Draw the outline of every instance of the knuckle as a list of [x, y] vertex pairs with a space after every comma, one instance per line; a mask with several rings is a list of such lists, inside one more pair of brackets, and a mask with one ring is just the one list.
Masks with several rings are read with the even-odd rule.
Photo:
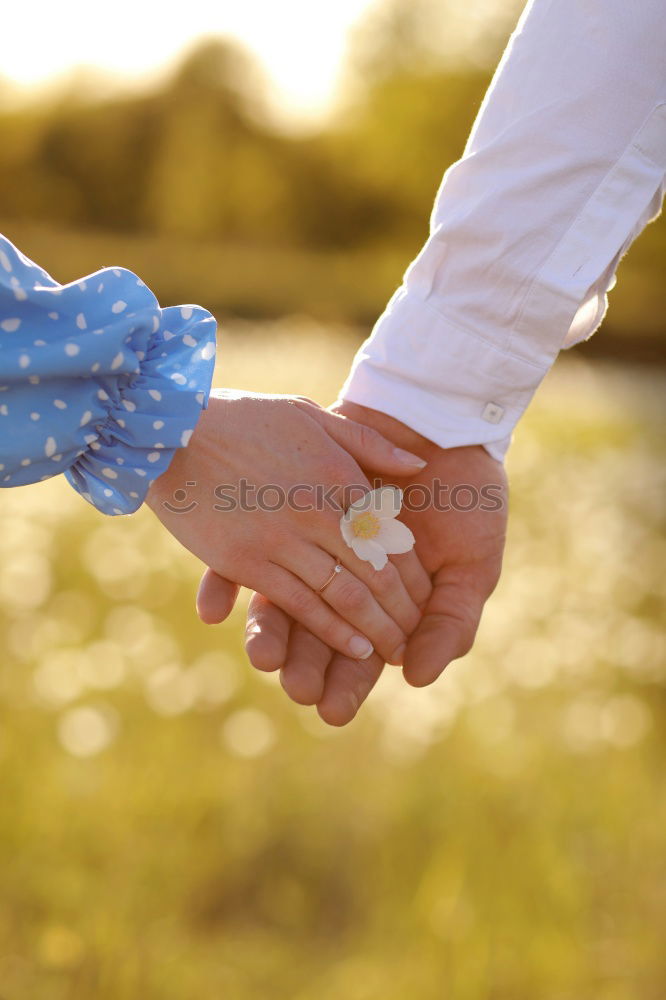
[[319, 598], [310, 590], [305, 586], [294, 586], [288, 596], [288, 600], [291, 613], [296, 617], [309, 619], [316, 613], [319, 607]]
[[368, 589], [363, 583], [354, 577], [351, 577], [341, 581], [338, 589], [335, 595], [335, 603], [341, 612], [346, 613], [355, 611], [363, 608], [367, 606], [370, 596]]
[[383, 598], [396, 594], [400, 585], [400, 575], [394, 566], [389, 562], [381, 571], [373, 570], [369, 584], [370, 588], [374, 593]]
[[355, 431], [359, 445], [364, 450], [374, 450], [381, 441], [381, 437], [377, 431], [370, 427], [364, 424], [355, 423]]

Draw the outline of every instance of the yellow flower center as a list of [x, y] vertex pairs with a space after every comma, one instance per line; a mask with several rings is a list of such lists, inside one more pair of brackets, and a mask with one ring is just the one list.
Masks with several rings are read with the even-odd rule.
[[379, 520], [373, 513], [366, 511], [355, 517], [352, 523], [352, 529], [355, 537], [365, 539], [371, 539], [377, 536], [380, 531], [380, 524]]

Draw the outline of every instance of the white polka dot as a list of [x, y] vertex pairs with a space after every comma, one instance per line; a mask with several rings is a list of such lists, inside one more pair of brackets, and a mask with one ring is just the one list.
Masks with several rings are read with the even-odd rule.
[[80, 422], [80, 427], [87, 425], [91, 421], [92, 417], [92, 411], [85, 411], [82, 416]]
[[135, 471], [137, 476], [144, 477], [147, 475], [146, 471], [143, 469], [136, 469]]
[[101, 450], [101, 444], [96, 440], [95, 440], [90, 443], [90, 447], [92, 451], [97, 451]]
[[187, 447], [193, 433], [193, 429], [189, 429], [182, 432], [181, 438], [181, 447]]
[[0, 415], [7, 416], [8, 414], [8, 408], [7, 404], [1, 404], [0, 407]]
[[51, 436], [46, 439], [44, 451], [46, 456], [50, 458], [55, 454], [57, 446], [54, 438]]
[[129, 496], [134, 499], [138, 499], [139, 498], [139, 494], [133, 491], [130, 491]]
[[65, 352], [68, 356], [72, 357], [78, 355], [80, 352], [80, 348], [78, 344], [72, 342], [65, 344]]
[[4, 250], [0, 250], [0, 263], [3, 267], [5, 271], [10, 272], [12, 271], [12, 267], [8, 257]]
[[104, 290], [104, 283], [102, 282], [98, 285], [97, 290], [97, 292], [100, 293]]
[[187, 320], [191, 318], [193, 311], [192, 307], [186, 306], [181, 308], [180, 312], [183, 319]]
[[120, 277], [121, 275], [121, 270], [117, 268], [115, 268], [113, 269], [113, 273], [116, 277]]
[[215, 343], [211, 341], [204, 346], [201, 350], [201, 358], [206, 361], [212, 359], [215, 355]]
[[19, 358], [19, 365], [21, 368], [25, 368], [29, 366], [30, 362], [30, 357], [26, 354], [22, 354]]
[[76, 324], [79, 329], [83, 330], [87, 329], [87, 322], [85, 317], [82, 312], [77, 315], [76, 320]]
[[117, 421], [118, 426], [124, 429], [126, 425], [125, 421], [121, 418], [117, 418], [116, 423]]
[[110, 497], [113, 496], [113, 491], [110, 489], [106, 488], [102, 491], [106, 497]]
[[157, 443], [154, 443], [153, 447], [157, 449], [161, 449], [165, 448], [165, 445], [164, 444], [160, 442], [155, 442]]
[[[0, 463], [0, 471], [3, 471], [5, 467], [4, 464]], [[132, 495], [131, 493], [130, 495]]]
[[53, 456], [52, 457], [52, 461], [58, 463], [56, 462], [60, 462], [62, 459], [62, 454], [57, 454]]
[[114, 314], [118, 314], [124, 311], [127, 307], [127, 303], [122, 300], [118, 300], [111, 306], [111, 310]]
[[117, 479], [118, 474], [115, 470], [108, 467], [102, 468], [102, 474], [106, 477], [110, 479]]
[[107, 393], [104, 389], [99, 389], [97, 392], [97, 396], [100, 400], [105, 401], [109, 399], [109, 397]]
[[93, 335], [103, 335], [105, 331], [103, 328], [97, 328], [99, 329], [94, 329], [92, 332]]
[[145, 352], [141, 351], [135, 351], [136, 357], [139, 361], [143, 361], [145, 358]]
[[205, 398], [205, 394], [202, 392], [197, 392], [195, 397], [198, 404], [202, 406], [203, 406]]
[[164, 421], [162, 420], [155, 420], [153, 423], [153, 428], [157, 430], [158, 430], [164, 427]]
[[67, 403], [62, 400], [58, 399], [54, 399], [54, 406], [59, 409], [63, 410], [67, 408]]
[[40, 414], [36, 412], [31, 412], [30, 415], [30, 419], [34, 421], [38, 421], [40, 418]]
[[114, 358], [111, 364], [111, 370], [115, 370], [119, 368], [122, 364], [124, 360], [124, 352], [119, 352]]
[[0, 323], [0, 327], [6, 332], [14, 332], [19, 329], [22, 321], [18, 318], [10, 318]]
[[25, 301], [27, 298], [27, 292], [18, 286], [14, 287], [14, 296], [17, 301]]
[[160, 452], [155, 451], [148, 453], [147, 460], [152, 463], [153, 463], [159, 460], [160, 456]]
[[171, 379], [178, 384], [181, 385], [185, 384], [187, 380], [181, 373], [176, 372], [171, 375]]
[[116, 459], [116, 463], [119, 465], [124, 465], [125, 460], [121, 457], [117, 457]]
[[48, 313], [48, 315], [50, 319], [55, 320], [59, 319], [59, 315], [57, 312], [53, 311]]
[[85, 291], [87, 288], [87, 283], [83, 280], [79, 282], [78, 286], [81, 291]]
[[176, 336], [176, 334], [170, 331], [165, 330], [163, 333], [163, 340], [168, 341]]
[[189, 334], [185, 334], [182, 339], [184, 344], [189, 347], [196, 347], [198, 343], [196, 339]]
[[163, 398], [161, 392], [155, 389], [151, 389], [147, 391], [153, 400], [159, 401]]
[[28, 377], [28, 382], [33, 385], [39, 384], [40, 380], [40, 376], [32, 375]]
[[45, 346], [46, 346], [46, 341], [40, 339], [33, 341], [33, 345], [38, 347]]
[[136, 409], [136, 404], [129, 400], [123, 400], [123, 405], [125, 409], [129, 412], [134, 412]]
[[87, 434], [85, 435], [84, 436], [84, 440], [87, 444], [91, 445], [92, 443], [96, 441], [96, 435], [92, 434]]
[[31, 460], [29, 458], [25, 458], [21, 460], [21, 465], [25, 467], [29, 466], [31, 464]]
[[153, 316], [152, 327], [152, 332], [155, 333], [158, 331], [160, 323], [159, 317], [157, 315]]
[[95, 362], [91, 367], [91, 372], [96, 373], [100, 368], [100, 364], [99, 362]]
[[113, 508], [112, 509], [114, 514], [118, 515], [122, 515], [124, 512], [119, 508], [115, 507]]

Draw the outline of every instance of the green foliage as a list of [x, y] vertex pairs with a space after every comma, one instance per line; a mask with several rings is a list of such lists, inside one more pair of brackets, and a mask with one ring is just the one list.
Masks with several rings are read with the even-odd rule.
[[[339, 111], [319, 132], [307, 135], [281, 132], [270, 118], [264, 81], [249, 57], [232, 42], [215, 40], [201, 43], [162, 86], [150, 93], [101, 100], [84, 81], [50, 102], [28, 107], [0, 103], [0, 221], [9, 236], [34, 229], [63, 233], [59, 272], [66, 270], [77, 234], [109, 234], [106, 259], [122, 234], [126, 248], [153, 239], [157, 257], [167, 258], [175, 245], [183, 261], [197, 243], [196, 259], [233, 258], [220, 286], [239, 286], [201, 297], [198, 288], [211, 282], [196, 277], [184, 297], [246, 316], [308, 310], [325, 319], [373, 320], [425, 239], [433, 199], [445, 168], [459, 157], [490, 78], [490, 67], [506, 39], [515, 3], [472, 4], [469, 11], [439, 0], [393, 0], [378, 8], [358, 34], [348, 60], [346, 96]], [[664, 223], [650, 227], [622, 269], [619, 289], [613, 296], [612, 323], [620, 337], [664, 335], [665, 309], [662, 274], [666, 252]], [[321, 262], [321, 294], [311, 295], [297, 273], [286, 280], [294, 291], [288, 295], [277, 284], [266, 294], [271, 275], [283, 275], [286, 261], [302, 261], [304, 253]], [[350, 273], [361, 259], [363, 279], [373, 294], [358, 293], [354, 276], [340, 289], [339, 267]], [[254, 273], [238, 275], [237, 254], [260, 262]], [[177, 299], [178, 279], [158, 282], [168, 301]], [[85, 262], [83, 271], [91, 271], [105, 261], [98, 257]], [[331, 254], [336, 256], [328, 285], [325, 271]]]

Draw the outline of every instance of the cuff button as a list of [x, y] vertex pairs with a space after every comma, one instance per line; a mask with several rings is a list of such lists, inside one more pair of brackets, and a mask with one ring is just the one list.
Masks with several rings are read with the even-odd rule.
[[482, 413], [482, 419], [492, 424], [497, 424], [502, 420], [505, 411], [503, 407], [498, 404], [492, 402], [488, 402], [485, 407]]

